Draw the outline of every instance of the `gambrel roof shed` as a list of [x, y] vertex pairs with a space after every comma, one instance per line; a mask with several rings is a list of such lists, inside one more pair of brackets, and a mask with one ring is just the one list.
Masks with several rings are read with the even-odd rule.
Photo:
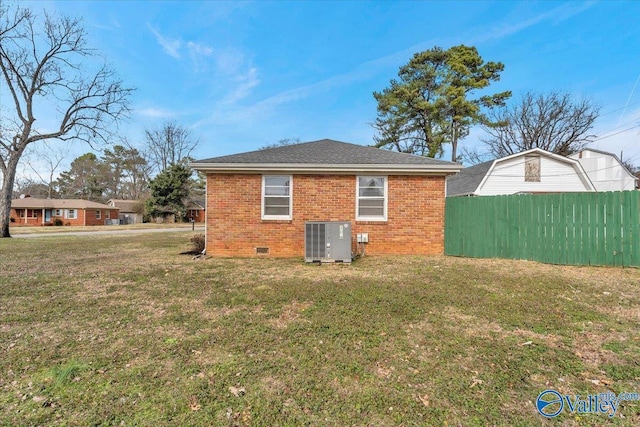
[[[596, 189], [586, 172], [578, 161], [537, 148], [529, 150], [486, 162], [470, 167], [462, 169], [458, 174], [448, 177], [446, 183], [447, 187], [446, 192], [447, 196], [474, 196], [525, 193], [572, 192], [592, 192]], [[536, 179], [528, 179], [526, 172], [528, 162], [532, 162], [537, 174]]]

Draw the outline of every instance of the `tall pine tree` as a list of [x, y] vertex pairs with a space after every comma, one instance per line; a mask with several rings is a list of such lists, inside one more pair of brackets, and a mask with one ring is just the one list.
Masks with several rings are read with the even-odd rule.
[[458, 142], [468, 135], [471, 125], [487, 121], [482, 109], [502, 105], [511, 96], [511, 92], [507, 91], [473, 98], [475, 92], [487, 87], [493, 81], [498, 81], [505, 65], [498, 62], [484, 62], [475, 47], [460, 45], [447, 50], [437, 47], [414, 54], [409, 63], [401, 67], [398, 74], [400, 80], [391, 80], [389, 87], [380, 92], [373, 92], [378, 104], [378, 116], [374, 124], [379, 134], [375, 137], [377, 147], [431, 157], [440, 157], [444, 151], [443, 144], [451, 143], [452, 161], [456, 161]]

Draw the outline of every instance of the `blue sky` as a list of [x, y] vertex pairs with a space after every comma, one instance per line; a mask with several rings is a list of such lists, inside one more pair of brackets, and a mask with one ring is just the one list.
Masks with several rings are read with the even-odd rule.
[[[171, 2], [165, 1], [34, 1], [27, 3], [37, 10], [48, 9], [83, 18], [92, 45], [99, 49], [127, 83], [137, 88], [132, 98], [133, 118], [121, 128], [132, 143], [142, 142], [144, 128], [158, 128], [169, 119], [187, 127], [201, 141], [194, 157], [204, 158], [252, 150], [287, 137], [305, 141], [327, 138], [371, 145], [374, 131], [370, 125], [376, 118], [376, 104], [371, 92], [382, 90], [414, 53], [437, 46], [445, 48], [458, 44], [475, 45], [484, 59], [506, 64], [501, 80], [490, 87], [492, 91], [512, 90], [516, 96], [527, 91], [566, 91], [578, 97], [587, 97], [601, 106], [601, 116], [594, 130], [601, 138], [591, 146], [617, 153], [640, 165], [640, 2], [536, 2], [426, 1], [390, 2], [338, 1]], [[479, 144], [479, 131], [474, 131], [460, 145], [471, 149]], [[86, 147], [75, 147], [70, 152], [77, 156], [90, 150]]]

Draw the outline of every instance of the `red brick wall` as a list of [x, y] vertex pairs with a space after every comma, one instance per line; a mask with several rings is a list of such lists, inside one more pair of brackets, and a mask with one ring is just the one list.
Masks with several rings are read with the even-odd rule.
[[216, 256], [256, 256], [255, 247], [269, 247], [269, 256], [284, 257], [304, 257], [304, 225], [306, 221], [351, 221], [353, 239], [355, 234], [365, 232], [369, 234], [369, 242], [366, 248], [368, 254], [442, 254], [444, 247], [444, 176], [388, 176], [388, 213], [386, 222], [370, 222], [356, 221], [356, 177], [352, 175], [293, 175], [293, 219], [289, 221], [261, 220], [261, 175], [217, 174], [207, 174], [207, 253]]
[[19, 209], [17, 210], [12, 208], [10, 214], [11, 221], [10, 224], [12, 226], [31, 226], [42, 225], [43, 220], [42, 219], [42, 212], [39, 208], [35, 210], [36, 215], [35, 219], [30, 216], [26, 218], [26, 223], [24, 217], [20, 218], [20, 211], [22, 211], [25, 216], [24, 209]]
[[[72, 225], [85, 225], [89, 226], [98, 225], [105, 225], [107, 220], [118, 219], [118, 210], [112, 209], [113, 210], [105, 209], [89, 208], [91, 209], [81, 210], [79, 212], [78, 221], [84, 221], [84, 215], [86, 215], [86, 222], [82, 222], [78, 224], [74, 223], [73, 220], [64, 220], [65, 222], [70, 221]], [[100, 219], [96, 219], [96, 211], [100, 210]], [[107, 212], [111, 212], [109, 218], [107, 218]]]
[[[55, 219], [56, 218], [60, 218], [63, 222], [66, 225], [77, 226], [81, 226], [85, 225], [85, 210], [81, 209], [76, 209], [76, 218], [74, 219], [65, 218], [64, 215], [64, 209], [63, 212], [63, 216], [59, 217], [52, 217], [54, 221]], [[92, 213], [95, 215], [95, 212]]]
[[193, 210], [188, 210], [187, 214], [187, 218], [192, 221], [197, 223], [201, 223], [205, 221], [205, 214], [204, 216], [205, 211], [202, 209], [191, 209]]

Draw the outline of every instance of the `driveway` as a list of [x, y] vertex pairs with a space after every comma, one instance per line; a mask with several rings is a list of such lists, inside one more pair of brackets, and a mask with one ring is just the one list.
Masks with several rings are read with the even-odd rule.
[[[17, 238], [32, 238], [47, 237], [70, 236], [120, 235], [169, 232], [194, 232], [193, 229], [184, 227], [175, 227], [177, 228], [138, 229], [120, 230], [116, 229], [112, 230], [90, 231], [80, 231], [58, 232], [37, 233], [27, 234], [12, 234], [12, 237]], [[205, 232], [204, 231], [204, 226], [195, 226], [195, 232]]]

